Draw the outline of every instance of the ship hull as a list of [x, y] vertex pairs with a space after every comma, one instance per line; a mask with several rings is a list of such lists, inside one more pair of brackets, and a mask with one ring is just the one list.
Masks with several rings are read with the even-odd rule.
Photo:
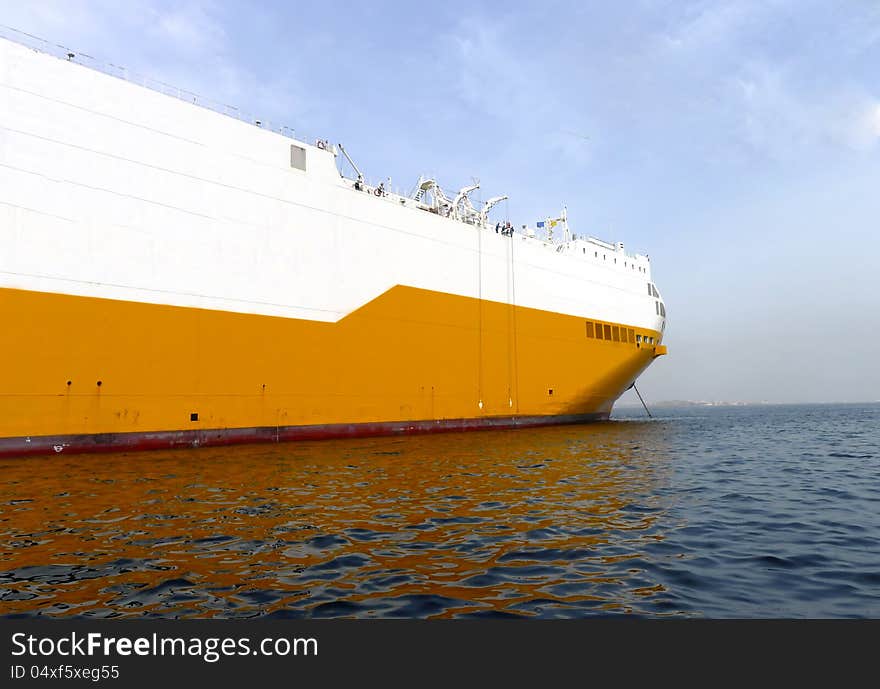
[[525, 234], [501, 235], [486, 225], [440, 215], [408, 195], [366, 193], [341, 176], [332, 150], [302, 142], [62, 59], [0, 39], [0, 373], [0, 455], [162, 447], [544, 424], [607, 418], [614, 402], [663, 349], [664, 314], [647, 256], [626, 254], [622, 246], [582, 238], [558, 243]]
[[336, 323], [330, 323], [7, 289], [0, 290], [0, 318], [15, 327], [0, 342], [0, 355], [7, 371], [0, 394], [0, 456], [160, 448], [526, 426], [592, 421], [607, 418], [615, 400], [659, 352], [656, 347], [587, 338], [583, 318], [397, 286]]

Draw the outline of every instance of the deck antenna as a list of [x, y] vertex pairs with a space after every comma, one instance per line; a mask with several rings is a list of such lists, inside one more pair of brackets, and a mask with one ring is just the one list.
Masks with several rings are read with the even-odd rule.
[[341, 142], [338, 145], [340, 149], [356, 173], [357, 177], [355, 188], [359, 190], [363, 187], [364, 183], [364, 177], [360, 170], [353, 161], [345, 149]]
[[645, 410], [649, 418], [653, 418], [651, 413], [648, 408], [639, 392], [634, 381], [631, 386], [635, 391]]

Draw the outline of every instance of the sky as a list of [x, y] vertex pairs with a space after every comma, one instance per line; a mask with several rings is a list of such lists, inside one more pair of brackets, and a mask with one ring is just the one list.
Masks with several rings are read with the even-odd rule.
[[572, 231], [626, 244], [628, 250], [650, 254], [654, 279], [666, 302], [668, 355], [655, 361], [637, 383], [646, 401], [674, 400], [828, 402], [880, 401], [880, 51], [880, 4], [877, 0], [696, 2], [665, 0], [538, 2], [260, 2], [56, 0], [0, 0], [0, 23], [253, 113], [256, 117], [344, 145], [367, 177], [409, 191], [421, 173], [436, 175], [445, 188], [459, 188], [479, 179], [482, 196], [510, 195], [502, 211], [516, 226], [554, 215], [566, 204]]

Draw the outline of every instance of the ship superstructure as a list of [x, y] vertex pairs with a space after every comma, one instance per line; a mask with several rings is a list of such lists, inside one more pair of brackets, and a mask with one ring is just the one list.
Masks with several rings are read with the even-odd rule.
[[[367, 182], [343, 147], [321, 140], [303, 141], [258, 121], [244, 121], [79, 64], [74, 53], [57, 56], [0, 37], [0, 312], [6, 325], [0, 337], [0, 455], [69, 452], [559, 423], [607, 418], [614, 402], [665, 347], [660, 344], [667, 316], [646, 255], [628, 254], [622, 245], [570, 233], [566, 211], [534, 227], [501, 228], [489, 215], [504, 196], [473, 202], [477, 183], [449, 193], [433, 179], [421, 178], [409, 195]], [[356, 169], [353, 178], [339, 174], [343, 157]]]

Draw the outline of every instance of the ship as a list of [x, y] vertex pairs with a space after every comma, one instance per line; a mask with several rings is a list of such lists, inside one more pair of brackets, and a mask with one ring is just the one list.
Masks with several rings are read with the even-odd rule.
[[29, 36], [7, 32], [0, 39], [0, 364], [0, 456], [50, 455], [579, 423], [608, 419], [614, 403], [665, 348], [666, 307], [653, 279], [649, 255], [627, 252], [623, 244], [571, 232], [565, 209], [540, 222], [515, 227], [492, 218], [504, 196], [478, 201], [475, 183], [451, 192], [425, 175], [407, 192], [367, 181], [344, 145], [307, 137]]

